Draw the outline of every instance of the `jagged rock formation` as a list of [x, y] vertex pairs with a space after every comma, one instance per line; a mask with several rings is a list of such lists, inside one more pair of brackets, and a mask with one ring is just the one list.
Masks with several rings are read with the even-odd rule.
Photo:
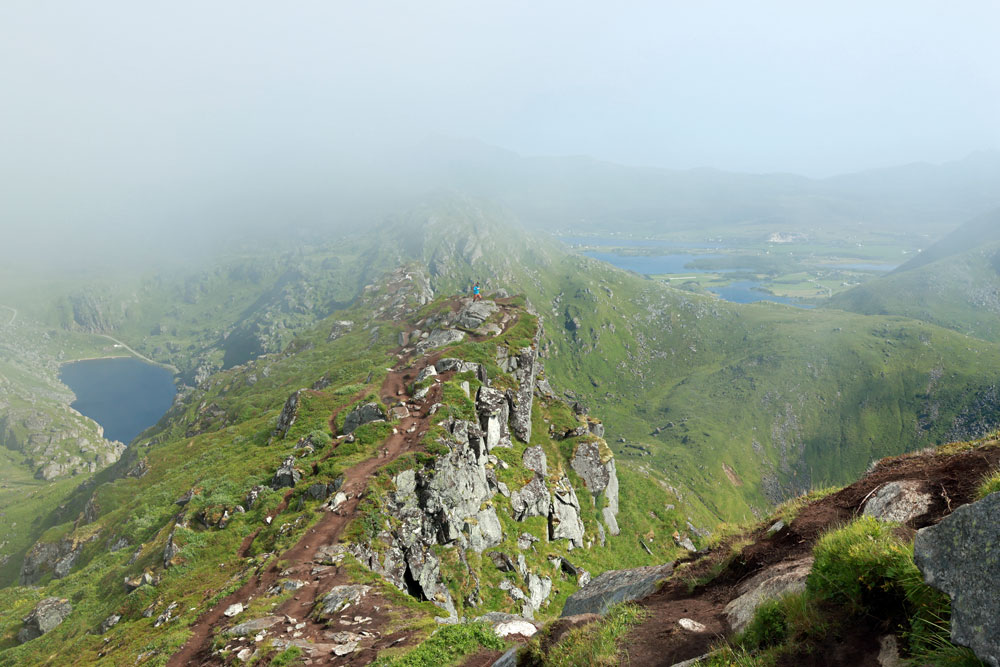
[[284, 405], [279, 415], [274, 433], [276, 437], [283, 438], [294, 423], [297, 415], [299, 399], [303, 389], [300, 389], [289, 396]]
[[1000, 599], [997, 595], [997, 581], [1000, 576], [1000, 523], [996, 520], [1000, 509], [1000, 493], [993, 493], [980, 501], [960, 507], [938, 524], [918, 531], [914, 545], [914, 560], [922, 572], [926, 583], [949, 594], [952, 601], [951, 633], [952, 641], [972, 648], [978, 657], [994, 667], [1000, 667]]
[[[577, 493], [567, 475], [551, 480], [544, 449], [538, 445], [526, 448], [521, 458], [525, 469], [534, 474], [520, 489], [510, 489], [497, 479], [497, 467], [507, 465], [491, 452], [513, 446], [512, 436], [524, 442], [530, 433], [533, 392], [541, 366], [534, 348], [525, 348], [514, 354], [499, 352], [500, 365], [514, 376], [516, 386], [504, 392], [492, 388], [483, 365], [451, 358], [438, 360], [433, 371], [420, 371], [418, 382], [448, 372], [474, 372], [482, 384], [475, 395], [475, 420], [449, 417], [440, 422], [445, 434], [437, 440], [447, 450], [422, 466], [401, 471], [393, 477], [393, 490], [386, 494], [381, 511], [388, 519], [370, 543], [349, 545], [351, 550], [362, 562], [411, 595], [433, 602], [455, 619], [456, 604], [441, 578], [441, 563], [434, 548], [443, 546], [481, 554], [499, 545], [505, 537], [496, 506], [496, 496], [510, 497], [511, 517], [518, 522], [531, 517], [545, 517], [548, 529], [544, 537], [551, 541], [564, 541], [569, 549], [584, 547], [586, 530]], [[513, 602], [521, 606], [522, 617], [531, 618], [546, 602], [554, 586], [551, 578], [527, 568], [523, 555], [492, 551], [486, 556], [499, 570], [518, 574], [517, 581], [505, 579], [499, 584]], [[617, 478], [608, 447], [599, 448], [595, 436], [593, 469], [588, 488], [593, 496], [607, 494], [611, 519], [617, 512]], [[517, 540], [519, 549], [530, 550], [539, 538], [527, 532]], [[478, 590], [472, 590], [464, 601], [467, 607], [479, 604]], [[589, 461], [589, 449], [579, 459]]]

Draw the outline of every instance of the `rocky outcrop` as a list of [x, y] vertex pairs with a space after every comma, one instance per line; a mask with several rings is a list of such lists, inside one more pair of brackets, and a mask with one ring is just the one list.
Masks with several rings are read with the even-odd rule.
[[346, 415], [342, 431], [343, 435], [349, 435], [362, 425], [369, 423], [381, 421], [385, 421], [387, 417], [381, 406], [375, 402], [368, 402], [358, 406]]
[[476, 408], [480, 427], [484, 434], [487, 450], [491, 450], [496, 447], [508, 447], [512, 445], [508, 427], [510, 410], [508, 400], [504, 393], [484, 385], [478, 391], [476, 397]]
[[540, 368], [537, 353], [537, 349], [542, 327], [538, 327], [531, 347], [522, 349], [515, 354], [498, 359], [499, 365], [507, 372], [512, 372], [517, 382], [517, 390], [509, 394], [510, 408], [510, 427], [516, 437], [527, 444], [530, 440], [531, 426], [531, 415], [534, 390]]
[[569, 540], [571, 549], [583, 547], [584, 527], [580, 514], [580, 506], [574, 489], [567, 478], [563, 477], [557, 483], [553, 491], [551, 506], [549, 514], [549, 540], [565, 539]]
[[98, 537], [98, 533], [94, 533], [85, 539], [78, 539], [73, 535], [68, 536], [56, 542], [36, 542], [25, 556], [20, 573], [20, 585], [34, 585], [47, 575], [51, 575], [53, 579], [59, 579], [68, 575], [76, 562], [86, 543]]
[[62, 623], [72, 611], [72, 607], [68, 600], [52, 597], [41, 600], [23, 621], [25, 626], [18, 632], [17, 638], [20, 643], [24, 643], [47, 633]]
[[809, 557], [793, 561], [784, 562], [763, 571], [740, 585], [739, 589], [740, 595], [726, 605], [724, 612], [733, 632], [741, 632], [752, 619], [758, 607], [766, 601], [779, 598], [790, 594], [804, 591], [807, 579], [812, 568], [813, 558]]
[[271, 488], [275, 490], [293, 487], [300, 481], [302, 474], [295, 466], [295, 456], [288, 456], [277, 470], [271, 482]]
[[423, 354], [432, 349], [449, 345], [460, 342], [465, 338], [465, 333], [455, 329], [435, 329], [424, 339], [415, 346], [415, 352], [418, 354]]
[[534, 471], [544, 479], [547, 475], [547, 459], [543, 449], [540, 445], [526, 448], [522, 456], [522, 463], [525, 468]]
[[873, 517], [886, 521], [906, 523], [928, 513], [932, 508], [934, 496], [924, 489], [924, 483], [919, 480], [909, 479], [889, 482], [880, 487], [872, 497], [865, 503], [863, 511], [864, 515]]
[[607, 504], [602, 510], [602, 517], [611, 535], [618, 535], [617, 515], [619, 510], [618, 481], [615, 461], [611, 451], [602, 440], [596, 439], [582, 442], [577, 445], [570, 463], [573, 469], [583, 481], [595, 500], [600, 494], [604, 494]]
[[467, 330], [475, 330], [482, 326], [489, 317], [497, 312], [498, 308], [495, 302], [488, 300], [470, 302], [459, 314], [457, 321], [457, 326]]
[[980, 501], [960, 507], [936, 525], [924, 528], [917, 533], [914, 545], [914, 559], [927, 584], [948, 594], [952, 602], [951, 633], [952, 642], [970, 647], [981, 660], [995, 667], [1000, 667], [1000, 599], [997, 595], [997, 582], [1000, 577], [1000, 523], [996, 520], [1000, 512], [1000, 493], [993, 493]]
[[541, 476], [537, 474], [526, 485], [519, 490], [512, 492], [510, 497], [514, 518], [520, 521], [532, 516], [548, 516], [552, 505], [550, 492]]
[[669, 576], [673, 571], [673, 564], [645, 567], [628, 570], [607, 571], [595, 578], [568, 598], [561, 614], [561, 618], [586, 613], [604, 614], [613, 605], [621, 602], [639, 599], [654, 592], [659, 581]]
[[294, 423], [297, 416], [298, 405], [300, 396], [304, 389], [300, 389], [289, 396], [284, 405], [279, 415], [274, 433], [276, 437], [283, 438]]

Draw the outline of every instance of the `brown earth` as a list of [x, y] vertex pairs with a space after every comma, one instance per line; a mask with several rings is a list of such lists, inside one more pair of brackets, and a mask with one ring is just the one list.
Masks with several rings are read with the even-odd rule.
[[[272, 628], [268, 637], [300, 642], [312, 642], [314, 649], [303, 649], [307, 665], [367, 665], [385, 648], [411, 645], [419, 640], [411, 630], [384, 631], [392, 626], [405, 626], [406, 611], [395, 607], [374, 589], [342, 613], [324, 621], [317, 621], [308, 617], [318, 599], [336, 585], [356, 583], [338, 566], [320, 566], [312, 557], [318, 548], [336, 543], [347, 525], [357, 516], [357, 506], [373, 473], [405, 453], [419, 451], [421, 438], [430, 427], [427, 409], [441, 398], [442, 385], [435, 383], [421, 402], [412, 401], [407, 390], [421, 370], [443, 358], [447, 350], [423, 357], [415, 364], [409, 366], [412, 350], [396, 354], [400, 361], [387, 375], [380, 388], [380, 395], [387, 405], [403, 404], [408, 406], [409, 415], [398, 422], [393, 433], [378, 448], [379, 454], [345, 471], [342, 490], [349, 498], [335, 513], [320, 509], [324, 516], [294, 546], [271, 561], [272, 565], [254, 576], [237, 591], [225, 598], [204, 614], [192, 625], [192, 635], [167, 664], [172, 667], [225, 664], [222, 657], [212, 652], [216, 629], [249, 619], [238, 615], [232, 622], [223, 615], [226, 608], [235, 603], [248, 604], [251, 600], [265, 595], [281, 579], [298, 579], [308, 582], [268, 615], [285, 616], [287, 621]], [[331, 651], [338, 642], [331, 635], [344, 631], [365, 635], [357, 650], [344, 656], [333, 655]], [[244, 647], [255, 648], [253, 640], [241, 642], [235, 638], [226, 645], [234, 654]], [[240, 556], [245, 555], [259, 530], [246, 537], [240, 549]], [[272, 517], [276, 517], [287, 505], [290, 489]], [[464, 300], [454, 299], [447, 304], [454, 310], [464, 305]], [[505, 321], [504, 332], [517, 321], [516, 316]], [[455, 374], [451, 372], [439, 375], [443, 382]], [[328, 419], [332, 429], [337, 416], [336, 412]], [[361, 391], [347, 406], [364, 397]], [[285, 569], [279, 569], [277, 562], [288, 563]], [[472, 336], [471, 340], [480, 341], [486, 338]], [[497, 300], [504, 307], [508, 300]]]

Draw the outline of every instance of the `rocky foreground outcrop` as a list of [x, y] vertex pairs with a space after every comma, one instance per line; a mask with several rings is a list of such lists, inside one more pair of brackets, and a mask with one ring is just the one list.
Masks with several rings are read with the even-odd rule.
[[982, 500], [958, 508], [938, 524], [918, 531], [914, 545], [914, 560], [923, 574], [926, 583], [948, 594], [952, 601], [951, 633], [952, 641], [971, 648], [980, 659], [995, 667], [1000, 667], [1000, 596], [997, 591], [1000, 569], [1000, 493], [993, 493]]

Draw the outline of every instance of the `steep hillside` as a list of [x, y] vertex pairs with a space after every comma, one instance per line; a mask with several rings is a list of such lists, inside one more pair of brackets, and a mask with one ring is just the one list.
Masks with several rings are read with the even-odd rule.
[[1000, 210], [970, 221], [948, 236], [890, 274], [838, 295], [829, 301], [829, 306], [866, 314], [897, 315], [926, 321], [986, 340], [1000, 341]]

